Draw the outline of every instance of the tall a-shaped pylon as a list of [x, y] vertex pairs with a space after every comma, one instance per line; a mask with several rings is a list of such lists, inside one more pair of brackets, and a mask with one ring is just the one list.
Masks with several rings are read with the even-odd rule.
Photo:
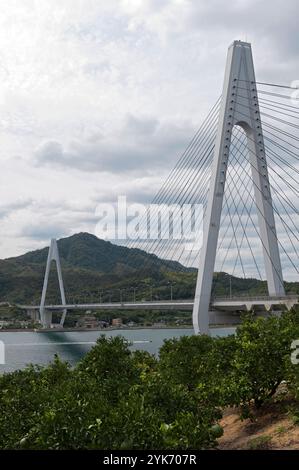
[[[40, 306], [40, 319], [43, 327], [47, 327], [51, 326], [51, 321], [52, 313], [46, 312], [45, 307], [46, 294], [47, 292], [49, 276], [51, 266], [51, 262], [54, 260], [56, 263], [60, 292], [62, 304], [62, 307], [66, 305], [65, 295], [63, 281], [61, 267], [59, 253], [56, 239], [51, 239], [48, 255], [45, 274], [43, 287]], [[60, 325], [63, 326], [67, 310], [65, 307], [61, 318]]]
[[216, 140], [208, 201], [204, 224], [203, 242], [200, 259], [193, 311], [193, 324], [196, 333], [209, 333], [209, 308], [220, 222], [232, 132], [234, 126], [241, 126], [247, 135], [247, 144], [250, 156], [251, 171], [254, 188], [254, 195], [257, 208], [260, 238], [262, 242], [265, 269], [269, 295], [274, 296], [281, 296], [285, 294], [272, 205], [271, 193], [266, 160], [259, 106], [255, 83], [255, 75], [251, 47], [249, 43], [234, 41], [229, 48], [228, 52]]

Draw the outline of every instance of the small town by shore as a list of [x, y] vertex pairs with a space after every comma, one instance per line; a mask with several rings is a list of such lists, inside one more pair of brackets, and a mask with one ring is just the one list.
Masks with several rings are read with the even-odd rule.
[[5, 304], [0, 306], [0, 332], [8, 331], [15, 332], [19, 331], [38, 332], [61, 331], [65, 332], [70, 331], [103, 331], [129, 329], [138, 329], [151, 328], [155, 329], [182, 328], [192, 328], [192, 320], [190, 312], [185, 312], [175, 311], [168, 313], [157, 311], [146, 311], [142, 310], [126, 311], [91, 311], [87, 309], [85, 312], [68, 311], [63, 327], [60, 323], [61, 317], [60, 313], [53, 313], [51, 327], [47, 328], [43, 328], [38, 315], [32, 316], [26, 311], [12, 305]]

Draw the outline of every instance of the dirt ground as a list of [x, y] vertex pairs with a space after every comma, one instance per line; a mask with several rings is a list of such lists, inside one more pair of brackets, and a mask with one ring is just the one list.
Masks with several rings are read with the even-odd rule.
[[218, 448], [222, 450], [229, 449], [272, 449], [299, 450], [299, 424], [295, 424], [292, 415], [288, 410], [287, 403], [274, 403], [255, 413], [255, 418], [254, 422], [248, 419], [241, 421], [237, 409], [225, 409], [221, 423], [224, 430], [224, 434], [218, 441]]

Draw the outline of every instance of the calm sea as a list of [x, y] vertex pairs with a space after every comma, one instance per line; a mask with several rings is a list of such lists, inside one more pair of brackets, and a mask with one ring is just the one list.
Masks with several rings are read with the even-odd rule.
[[[153, 354], [157, 354], [165, 339], [193, 334], [193, 329], [134, 329], [130, 330], [111, 330], [106, 332], [98, 331], [70, 332], [45, 332], [41, 333], [31, 332], [0, 332], [0, 340], [4, 343], [5, 351], [5, 364], [0, 364], [0, 372], [7, 372], [23, 368], [30, 363], [33, 364], [46, 364], [52, 361], [54, 354], [58, 354], [60, 358], [74, 364], [92, 348], [100, 335], [114, 336], [121, 335], [132, 343], [131, 349], [140, 349], [145, 350]], [[212, 336], [225, 336], [234, 332], [234, 328], [218, 328], [212, 330]]]

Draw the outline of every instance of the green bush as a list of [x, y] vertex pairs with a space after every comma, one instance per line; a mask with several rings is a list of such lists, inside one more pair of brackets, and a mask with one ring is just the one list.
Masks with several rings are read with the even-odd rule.
[[157, 359], [145, 352], [131, 352], [126, 341], [120, 337], [110, 338], [100, 337], [95, 346], [74, 369], [56, 359], [50, 366], [43, 368], [29, 367], [23, 371], [3, 375], [0, 379], [0, 424], [1, 448], [46, 449], [160, 449], [175, 448], [179, 449], [200, 448], [207, 448], [215, 445], [216, 437], [213, 427], [220, 416], [217, 408], [203, 401], [197, 390], [191, 392], [181, 384], [169, 384], [164, 376], [159, 372]]
[[[166, 340], [157, 358], [144, 351], [131, 351], [127, 342], [121, 337], [108, 338], [103, 336], [99, 338], [94, 348], [73, 368], [56, 357], [53, 363], [46, 367], [33, 367], [0, 376], [0, 448], [5, 449], [198, 449], [214, 447], [224, 431], [218, 423], [221, 416], [221, 408], [228, 405], [241, 406], [241, 417], [250, 416], [251, 405], [261, 406], [274, 395], [282, 380], [286, 380], [290, 388], [299, 400], [299, 366], [291, 364], [290, 357], [292, 339], [299, 339], [298, 313], [290, 312], [279, 317], [274, 316], [256, 320], [247, 316], [234, 335], [223, 338], [212, 338], [208, 336], [184, 336], [179, 339]], [[295, 407], [293, 411], [294, 416], [299, 416]]]
[[23, 445], [27, 439], [27, 435], [30, 430], [34, 428], [41, 418], [44, 410], [49, 408], [54, 401], [60, 399], [64, 392], [65, 386], [69, 381], [72, 374], [68, 364], [61, 362], [57, 356], [52, 364], [44, 368], [31, 366], [24, 370], [18, 371], [0, 376], [0, 448], [16, 448], [23, 438]]
[[229, 402], [233, 393], [233, 382], [231, 377], [233, 370], [233, 364], [236, 346], [236, 342], [234, 336], [212, 338], [205, 335], [198, 336], [185, 336], [178, 339], [172, 339], [165, 342], [160, 351], [159, 369], [168, 382], [174, 384], [181, 384], [191, 391], [197, 390], [201, 395], [203, 401], [212, 403], [216, 406], [222, 406]]
[[[297, 400], [299, 400], [299, 363], [295, 363], [299, 360], [299, 355], [297, 351], [298, 346], [297, 348], [291, 349], [290, 354], [286, 356], [285, 365], [286, 371], [286, 375], [285, 379], [287, 380], [289, 390], [293, 393]], [[292, 329], [292, 333], [290, 336], [290, 346], [293, 341], [299, 341], [299, 309], [291, 311], [288, 315], [288, 319]], [[294, 412], [294, 416], [297, 416], [299, 421], [299, 407], [297, 407], [297, 410], [293, 410]]]
[[290, 359], [291, 343], [293, 338], [298, 330], [298, 320], [296, 316], [291, 313], [280, 316], [271, 316], [254, 320], [250, 317], [246, 317], [236, 331], [236, 351], [235, 351], [233, 380], [235, 384], [236, 393], [232, 400], [235, 405], [241, 405], [246, 417], [246, 411], [252, 402], [259, 408], [276, 393], [277, 389], [281, 382], [287, 378], [286, 367], [286, 360]]

